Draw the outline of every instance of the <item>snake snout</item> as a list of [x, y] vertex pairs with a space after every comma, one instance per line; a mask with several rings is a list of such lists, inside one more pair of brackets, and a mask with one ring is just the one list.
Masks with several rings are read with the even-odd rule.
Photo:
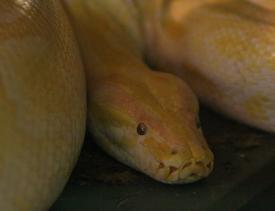
[[176, 184], [191, 183], [206, 177], [210, 174], [213, 169], [213, 160], [208, 159], [204, 158], [205, 159], [193, 159], [189, 160], [178, 166], [169, 165], [165, 165], [165, 164], [161, 162], [159, 166], [158, 172], [158, 176], [163, 178], [160, 178], [160, 180], [165, 183], [174, 184]]
[[179, 180], [183, 183], [189, 183], [194, 182], [198, 180], [206, 177], [209, 175], [213, 168], [213, 161], [201, 160], [194, 160], [187, 163], [180, 169], [179, 176]]

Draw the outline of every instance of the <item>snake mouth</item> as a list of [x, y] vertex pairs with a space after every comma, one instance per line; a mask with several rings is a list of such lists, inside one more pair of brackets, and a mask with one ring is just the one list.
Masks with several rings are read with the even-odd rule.
[[191, 159], [178, 166], [178, 167], [170, 165], [166, 165], [162, 162], [160, 162], [158, 167], [156, 176], [154, 178], [164, 183], [171, 184], [182, 184], [191, 183], [197, 181], [206, 177], [212, 172], [213, 168], [213, 160], [204, 159], [197, 160], [199, 159]]

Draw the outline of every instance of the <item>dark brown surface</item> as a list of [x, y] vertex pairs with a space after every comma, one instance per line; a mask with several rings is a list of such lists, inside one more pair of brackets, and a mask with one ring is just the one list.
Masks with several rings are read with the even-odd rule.
[[271, 134], [253, 129], [225, 118], [204, 108], [201, 113], [201, 124], [209, 144], [215, 155], [215, 169], [209, 178], [193, 184], [187, 185], [167, 185], [156, 182], [149, 178], [115, 161], [95, 146], [90, 138], [86, 139], [80, 159], [64, 192], [51, 210], [58, 210], [153, 210], [234, 210], [242, 208], [242, 210], [259, 210], [262, 205], [265, 205], [262, 210], [275, 210], [275, 175], [275, 136]]

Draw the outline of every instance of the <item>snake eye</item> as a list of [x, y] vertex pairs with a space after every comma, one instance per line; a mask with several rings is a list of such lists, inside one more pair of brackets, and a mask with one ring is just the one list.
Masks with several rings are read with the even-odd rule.
[[147, 126], [143, 123], [139, 123], [137, 127], [137, 133], [140, 135], [145, 135], [147, 131]]

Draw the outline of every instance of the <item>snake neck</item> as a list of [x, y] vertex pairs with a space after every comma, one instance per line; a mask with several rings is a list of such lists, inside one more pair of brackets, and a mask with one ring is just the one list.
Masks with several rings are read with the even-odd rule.
[[104, 80], [108, 77], [112, 77], [114, 75], [118, 75], [133, 78], [140, 77], [146, 69], [141, 61], [143, 57], [143, 46], [139, 24], [139, 14], [134, 1], [118, 0], [119, 1], [107, 0], [104, 1], [100, 0], [89, 1], [91, 0], [84, 0], [82, 1], [68, 1], [67, 8], [73, 23], [78, 34], [79, 43], [81, 48], [84, 64], [88, 70], [94, 70], [92, 71], [87, 71], [87, 80], [94, 81]]
[[[105, 78], [115, 74], [123, 75], [128, 77], [135, 78], [145, 74], [149, 69], [147, 65], [163, 67], [167, 65], [154, 65], [156, 60], [161, 60], [162, 56], [162, 52], [167, 52], [171, 49], [177, 49], [172, 46], [173, 37], [166, 37], [170, 44], [164, 43], [162, 37], [172, 30], [171, 27], [176, 27], [173, 18], [178, 15], [177, 12], [186, 13], [193, 7], [202, 2], [197, 0], [194, 4], [181, 4], [185, 1], [145, 0], [120, 0], [116, 1], [106, 0], [98, 0], [90, 1], [86, 0], [80, 1], [71, 1], [67, 0], [71, 6], [69, 11], [76, 15], [71, 16], [79, 33], [82, 37], [80, 38], [83, 52], [84, 62], [87, 61], [85, 65], [89, 69], [93, 69], [92, 75], [88, 77], [92, 80], [97, 80], [100, 78]], [[167, 20], [168, 29], [162, 22]], [[90, 40], [97, 40], [91, 44]], [[175, 14], [174, 10], [177, 8], [179, 8]], [[93, 60], [89, 60], [92, 56]], [[130, 71], [128, 67], [132, 67]], [[164, 48], [161, 46], [167, 46]]]
[[[177, 49], [177, 38], [182, 37], [182, 27], [178, 27], [184, 16], [193, 8], [201, 4], [202, 0], [197, 0], [192, 3], [184, 1], [170, 0], [172, 1], [160, 0], [120, 0], [116, 1], [106, 0], [98, 0], [90, 1], [86, 0], [80, 1], [68, 1], [70, 5], [70, 11], [75, 14], [71, 16], [74, 20], [77, 30], [81, 36], [82, 53], [85, 61], [88, 69], [93, 69], [92, 75], [88, 77], [92, 80], [97, 80], [100, 78], [105, 78], [115, 74], [123, 75], [127, 77], [135, 78], [145, 74], [149, 69], [146, 65], [160, 69], [171, 67], [170, 61], [172, 61]], [[90, 40], [97, 40], [91, 44]], [[92, 61], [88, 58], [94, 57]], [[130, 71], [128, 67], [132, 67]]]

